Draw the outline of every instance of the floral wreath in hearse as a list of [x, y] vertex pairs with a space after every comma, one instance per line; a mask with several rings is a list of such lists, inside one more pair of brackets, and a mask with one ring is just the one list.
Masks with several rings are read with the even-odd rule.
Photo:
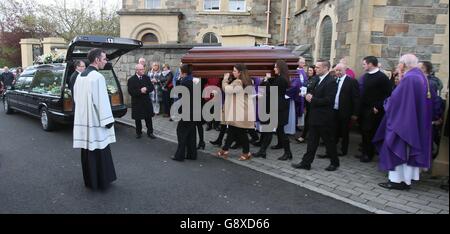
[[63, 63], [65, 60], [65, 54], [63, 53], [59, 53], [55, 51], [52, 51], [52, 52], [39, 56], [38, 55], [34, 61], [34, 64], [46, 64], [59, 63]]

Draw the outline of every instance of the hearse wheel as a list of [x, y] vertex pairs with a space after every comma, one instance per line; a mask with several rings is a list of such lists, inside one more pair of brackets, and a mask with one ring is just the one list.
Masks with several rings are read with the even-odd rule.
[[10, 107], [8, 100], [8, 98], [4, 97], [3, 102], [4, 110], [6, 114], [12, 114], [13, 112], [13, 111]]
[[47, 131], [51, 131], [53, 130], [55, 125], [54, 121], [50, 118], [48, 111], [46, 107], [42, 107], [40, 113], [41, 124], [43, 129], [43, 130]]

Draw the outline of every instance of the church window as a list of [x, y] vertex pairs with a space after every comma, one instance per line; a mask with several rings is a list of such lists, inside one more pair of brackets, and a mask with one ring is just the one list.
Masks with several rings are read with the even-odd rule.
[[229, 0], [229, 9], [230, 11], [234, 11], [241, 12], [246, 11], [246, 5], [245, 0]]
[[209, 44], [218, 43], [218, 39], [216, 35], [214, 33], [210, 32], [206, 33], [203, 37], [203, 43]]
[[323, 19], [322, 24], [320, 30], [320, 47], [319, 57], [323, 59], [328, 59], [329, 61], [331, 55], [331, 51], [333, 27], [331, 18], [328, 16]]
[[145, 34], [142, 38], [142, 42], [145, 44], [157, 44], [159, 42], [157, 36], [155, 34], [151, 33], [149, 33]]

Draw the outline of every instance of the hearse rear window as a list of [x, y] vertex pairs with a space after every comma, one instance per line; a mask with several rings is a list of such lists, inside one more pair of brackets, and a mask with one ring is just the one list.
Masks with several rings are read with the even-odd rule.
[[55, 96], [59, 96], [61, 93], [61, 88], [63, 73], [63, 71], [40, 70], [38, 71], [37, 71], [35, 76], [31, 84], [31, 92], [41, 94], [51, 95]]
[[[92, 48], [92, 47], [75, 46], [73, 52], [72, 52], [77, 58], [76, 54], [86, 55]], [[112, 54], [118, 50], [120, 50], [117, 48], [100, 48], [106, 52], [106, 54]]]
[[99, 73], [101, 73], [105, 78], [106, 84], [107, 86], [108, 94], [112, 95], [117, 94], [119, 90], [118, 89], [118, 85], [115, 79], [114, 74], [112, 70], [100, 70]]

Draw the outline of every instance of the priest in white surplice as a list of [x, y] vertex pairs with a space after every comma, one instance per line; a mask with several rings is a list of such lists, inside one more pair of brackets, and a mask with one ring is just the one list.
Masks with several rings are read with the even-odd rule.
[[76, 80], [74, 87], [75, 117], [74, 117], [73, 148], [81, 148], [81, 157], [84, 181], [86, 187], [94, 189], [106, 189], [110, 183], [116, 179], [116, 175], [110, 149], [109, 144], [116, 141], [113, 125], [114, 121], [104, 76], [97, 71], [103, 69], [107, 62], [106, 53], [100, 49], [92, 49], [87, 55], [90, 65], [84, 72], [80, 74]]

